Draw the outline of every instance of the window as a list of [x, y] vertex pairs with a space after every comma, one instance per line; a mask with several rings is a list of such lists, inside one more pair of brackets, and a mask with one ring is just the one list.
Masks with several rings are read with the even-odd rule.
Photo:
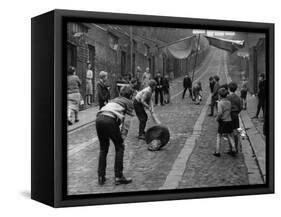
[[126, 52], [122, 51], [121, 52], [121, 75], [125, 75], [126, 73]]
[[76, 33], [86, 33], [88, 32], [88, 28], [85, 26], [81, 24], [75, 23], [70, 23], [70, 27], [71, 31], [73, 34]]
[[112, 50], [117, 50], [118, 48], [118, 37], [110, 33], [109, 34], [109, 44], [110, 48], [114, 49]]
[[148, 56], [149, 54], [149, 49], [150, 49], [148, 45], [145, 44], [144, 47], [145, 45], [145, 49], [144, 56]]
[[137, 43], [134, 39], [133, 41], [133, 48], [136, 49], [137, 49]]
[[67, 46], [67, 64], [68, 66], [72, 66], [76, 67], [77, 59], [77, 48], [76, 46], [71, 44], [72, 43], [68, 43]]

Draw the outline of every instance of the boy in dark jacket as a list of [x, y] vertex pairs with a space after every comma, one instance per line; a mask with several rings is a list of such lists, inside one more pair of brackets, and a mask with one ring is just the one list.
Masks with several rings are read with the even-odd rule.
[[160, 72], [158, 72], [156, 77], [153, 79], [156, 81], [155, 96], [155, 105], [158, 105], [158, 98], [160, 94], [160, 104], [163, 105], [164, 105], [163, 102], [163, 77], [162, 77]]
[[242, 101], [240, 98], [235, 92], [236, 91], [238, 86], [237, 85], [235, 82], [231, 82], [228, 86], [230, 92], [227, 98], [231, 103], [231, 115], [233, 130], [233, 134], [234, 138], [235, 146], [236, 151], [238, 151], [239, 135], [239, 133], [237, 129], [239, 128], [239, 113], [241, 112], [242, 108]]
[[210, 92], [213, 93], [215, 82], [214, 78], [212, 76], [210, 77], [209, 78], [209, 82]]
[[[265, 82], [266, 84], [265, 78], [265, 74], [263, 73], [261, 73], [259, 77], [258, 90], [258, 102], [256, 114], [253, 118], [258, 118], [260, 111], [260, 109], [262, 109], [264, 113], [265, 103], [265, 95], [266, 97], [265, 88]], [[264, 117], [264, 114], [263, 115]]]
[[101, 71], [99, 75], [100, 79], [100, 80], [97, 84], [97, 92], [99, 105], [99, 109], [101, 109], [109, 101], [110, 97], [109, 87], [106, 83], [108, 79], [108, 73], [104, 71]]
[[226, 135], [229, 143], [230, 149], [229, 154], [235, 156], [236, 152], [235, 145], [235, 143], [233, 139], [233, 133], [232, 135], [233, 129], [232, 125], [231, 112], [231, 103], [227, 98], [227, 90], [224, 88], [220, 88], [218, 91], [219, 99], [220, 99], [218, 103], [218, 110], [217, 114], [218, 128], [217, 140], [216, 149], [215, 153], [213, 155], [217, 157], [221, 157], [220, 150], [220, 146], [223, 135]]
[[219, 97], [218, 94], [219, 96], [218, 92], [220, 88], [220, 86], [219, 79], [220, 81], [219, 75], [218, 77], [217, 75], [213, 77], [215, 81], [213, 92], [211, 98], [211, 104], [210, 106], [211, 110], [209, 116], [213, 116], [214, 114], [214, 108], [216, 107], [217, 103], [217, 101]]
[[187, 88], [189, 90], [190, 98], [192, 98], [192, 83], [191, 79], [188, 74], [186, 75], [185, 76], [183, 82], [183, 88], [184, 88], [183, 92], [182, 99], [184, 99]]

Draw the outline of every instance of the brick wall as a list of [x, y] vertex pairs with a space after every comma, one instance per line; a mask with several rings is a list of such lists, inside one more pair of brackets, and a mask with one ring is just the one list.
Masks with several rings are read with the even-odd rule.
[[[109, 75], [109, 81], [111, 89], [111, 97], [117, 96], [116, 81], [122, 74], [129, 73], [135, 74], [137, 66], [141, 66], [142, 72], [149, 66], [149, 58], [153, 64], [150, 70], [153, 76], [159, 71], [164, 75], [169, 74], [171, 79], [182, 76], [187, 72], [191, 72], [193, 68], [195, 59], [195, 54], [184, 60], [178, 60], [167, 56], [159, 50], [155, 49], [156, 46], [160, 46], [166, 43], [164, 40], [174, 41], [180, 38], [186, 37], [192, 32], [189, 30], [176, 30], [172, 32], [162, 28], [142, 27], [134, 28], [134, 34], [139, 33], [142, 37], [146, 37], [152, 40], [145, 40], [144, 38], [134, 37], [135, 41], [133, 49], [133, 53], [135, 54], [135, 62], [133, 71], [131, 73], [130, 64], [130, 39], [128, 34], [123, 34], [129, 32], [128, 26], [121, 29], [111, 28], [107, 25], [101, 24], [97, 25], [93, 24], [73, 23], [68, 23], [68, 42], [74, 47], [76, 56], [74, 63], [78, 75], [82, 82], [81, 93], [83, 98], [85, 96], [86, 86], [85, 82], [86, 76], [87, 65], [90, 60], [93, 67], [95, 78], [93, 81], [95, 100], [96, 103], [96, 84], [99, 79], [98, 76], [100, 71], [107, 71]], [[208, 51], [208, 47], [202, 38], [200, 41], [201, 49], [197, 57], [197, 67], [203, 61]], [[121, 56], [122, 52], [125, 53], [125, 64], [121, 72]], [[115, 37], [118, 38], [118, 47], [112, 46], [111, 42]], [[89, 46], [94, 49], [94, 60], [90, 59], [90, 53]], [[75, 31], [81, 31], [83, 34], [76, 36]], [[152, 52], [146, 52], [147, 48], [154, 51]], [[125, 28], [126, 31], [122, 32]]]

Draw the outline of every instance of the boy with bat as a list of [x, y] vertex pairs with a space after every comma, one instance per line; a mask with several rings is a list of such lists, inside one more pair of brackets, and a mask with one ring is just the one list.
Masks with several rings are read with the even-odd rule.
[[155, 80], [151, 79], [148, 83], [148, 87], [145, 88], [136, 94], [134, 101], [134, 107], [135, 111], [140, 123], [139, 124], [139, 134], [138, 138], [144, 140], [145, 140], [145, 130], [146, 124], [148, 117], [146, 112], [145, 109], [149, 110], [152, 118], [156, 124], [160, 124], [160, 122], [154, 113], [152, 98], [152, 95], [155, 90], [157, 84]]

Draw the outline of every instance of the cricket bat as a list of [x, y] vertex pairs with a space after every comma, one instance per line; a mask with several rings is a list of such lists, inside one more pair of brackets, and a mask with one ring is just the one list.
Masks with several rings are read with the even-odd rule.
[[153, 120], [156, 124], [160, 125], [161, 123], [154, 111], [153, 107], [151, 111], [150, 110], [151, 116]]

